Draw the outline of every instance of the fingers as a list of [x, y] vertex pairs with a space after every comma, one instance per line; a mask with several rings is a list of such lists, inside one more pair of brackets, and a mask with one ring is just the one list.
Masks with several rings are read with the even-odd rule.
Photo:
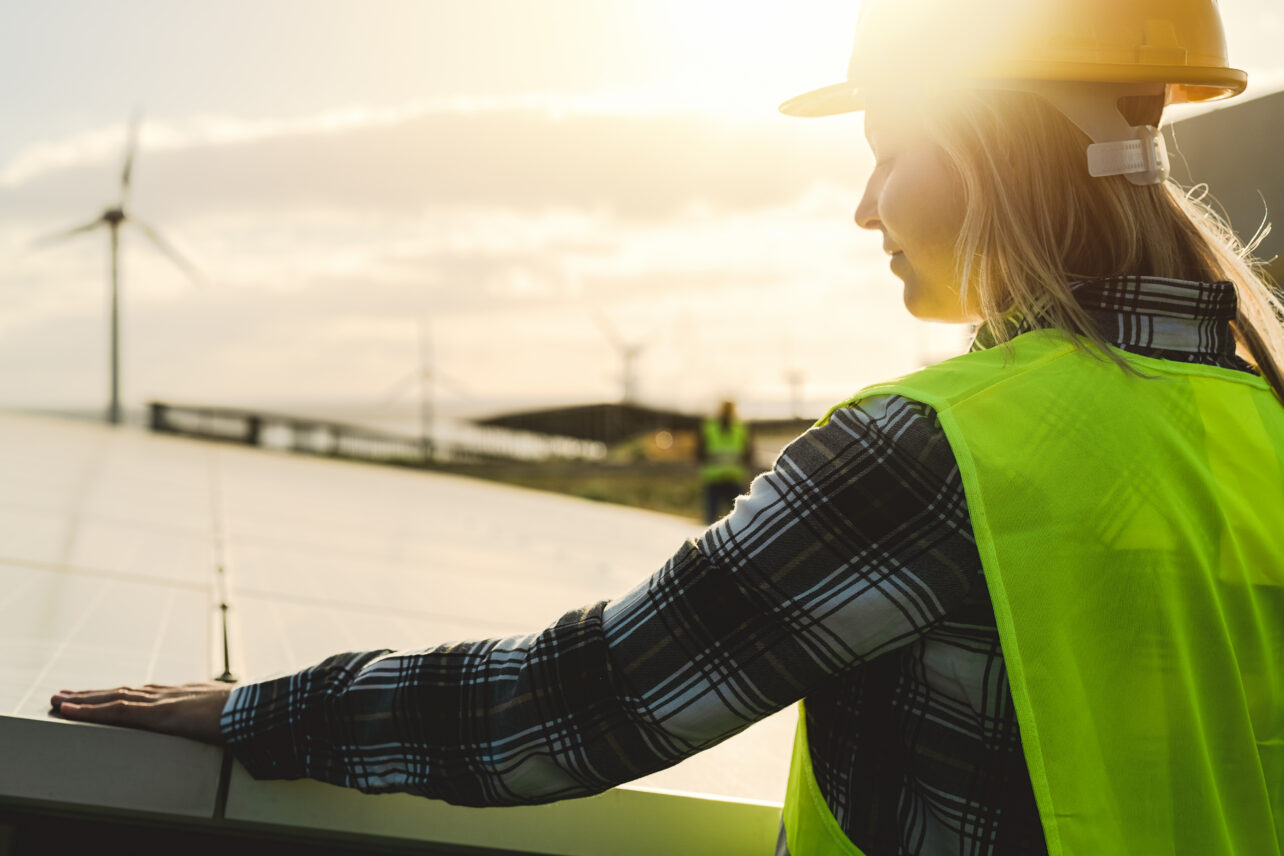
[[65, 703], [71, 703], [79, 705], [94, 704], [117, 701], [147, 702], [156, 700], [162, 697], [154, 691], [124, 687], [111, 690], [99, 690], [72, 692], [63, 691], [51, 697], [51, 705], [56, 708]]
[[65, 702], [58, 706], [59, 713], [66, 718], [115, 725], [122, 725], [136, 727], [146, 727], [149, 723], [149, 718], [155, 717], [155, 706], [117, 699], [98, 703], [77, 703]]
[[69, 702], [76, 704], [96, 704], [118, 700], [140, 702], [156, 701], [168, 698], [183, 697], [218, 689], [226, 689], [228, 684], [213, 682], [193, 682], [179, 685], [146, 684], [140, 688], [123, 686], [110, 689], [88, 690], [61, 690], [51, 696], [51, 706], [57, 709], [61, 704]]
[[114, 724], [126, 724], [130, 721], [148, 717], [147, 709], [165, 701], [164, 691], [172, 688], [159, 687], [154, 689], [126, 687], [118, 687], [113, 689], [76, 691], [62, 690], [51, 697], [51, 706], [64, 717]]

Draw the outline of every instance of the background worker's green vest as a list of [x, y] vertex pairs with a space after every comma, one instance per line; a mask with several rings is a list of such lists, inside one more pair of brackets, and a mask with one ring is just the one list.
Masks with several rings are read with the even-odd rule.
[[700, 469], [702, 481], [707, 482], [728, 482], [743, 484], [747, 477], [747, 472], [743, 462], [748, 443], [748, 429], [744, 422], [733, 421], [725, 429], [719, 419], [709, 419], [704, 422], [702, 428], [705, 454], [708, 462]]
[[[1280, 856], [1284, 831], [1284, 410], [1262, 380], [1242, 372], [1122, 355], [1144, 378], [1076, 348], [1061, 334], [1040, 330], [1001, 347], [962, 356], [888, 384], [871, 387], [852, 400], [892, 392], [933, 405], [958, 461], [1016, 706], [1025, 756], [1051, 856], [1194, 856]], [[784, 815], [791, 854], [858, 853], [826, 808], [811, 771], [805, 731], [801, 723]]]

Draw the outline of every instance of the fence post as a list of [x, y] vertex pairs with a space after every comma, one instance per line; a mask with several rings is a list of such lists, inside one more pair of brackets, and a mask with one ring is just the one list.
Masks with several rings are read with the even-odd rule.
[[150, 402], [150, 429], [155, 432], [164, 432], [169, 431], [166, 422], [167, 405], [160, 402]]

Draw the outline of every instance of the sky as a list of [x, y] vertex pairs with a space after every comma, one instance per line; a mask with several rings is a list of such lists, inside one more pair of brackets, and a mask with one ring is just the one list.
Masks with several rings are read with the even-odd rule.
[[[122, 397], [131, 408], [151, 399], [230, 404], [341, 402], [396, 409], [412, 399], [395, 397], [427, 351], [441, 410], [486, 414], [540, 403], [618, 400], [622, 392], [622, 347], [644, 345], [635, 367], [640, 400], [695, 411], [734, 396], [752, 414], [788, 415], [791, 372], [802, 378], [808, 416], [863, 386], [960, 350], [966, 331], [909, 319], [876, 234], [856, 229], [851, 215], [871, 166], [858, 115], [802, 121], [777, 114], [779, 101], [843, 76], [859, 6], [850, 0], [754, 4], [721, 0], [407, 0], [41, 1], [0, 0], [0, 213], [0, 406], [87, 408], [105, 405], [108, 386], [108, 239], [102, 229], [37, 249], [34, 240], [92, 220], [116, 201], [130, 115], [143, 116], [128, 211], [161, 233], [202, 275], [196, 285], [128, 225], [121, 231]], [[1277, 0], [1225, 0], [1223, 7], [1233, 62], [1249, 71], [1256, 92], [1284, 83], [1284, 11]]]

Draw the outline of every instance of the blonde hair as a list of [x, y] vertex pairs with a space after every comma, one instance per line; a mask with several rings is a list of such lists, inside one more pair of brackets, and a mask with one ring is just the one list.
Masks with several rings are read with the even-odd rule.
[[[1135, 186], [1122, 176], [1094, 178], [1088, 174], [1085, 152], [1089, 139], [1065, 117], [1036, 95], [1017, 91], [952, 91], [927, 110], [927, 127], [959, 173], [967, 204], [956, 250], [961, 305], [977, 307], [996, 342], [1011, 338], [1013, 318], [1035, 319], [1104, 347], [1100, 331], [1071, 295], [1072, 282], [1123, 274], [1233, 283], [1239, 303], [1233, 331], [1240, 355], [1255, 365], [1284, 402], [1284, 309], [1262, 264], [1251, 255], [1263, 233], [1247, 245], [1237, 239], [1230, 227], [1204, 200], [1170, 180], [1162, 185]], [[1158, 124], [1163, 107], [1162, 97], [1123, 99], [1122, 110], [1134, 124]]]

